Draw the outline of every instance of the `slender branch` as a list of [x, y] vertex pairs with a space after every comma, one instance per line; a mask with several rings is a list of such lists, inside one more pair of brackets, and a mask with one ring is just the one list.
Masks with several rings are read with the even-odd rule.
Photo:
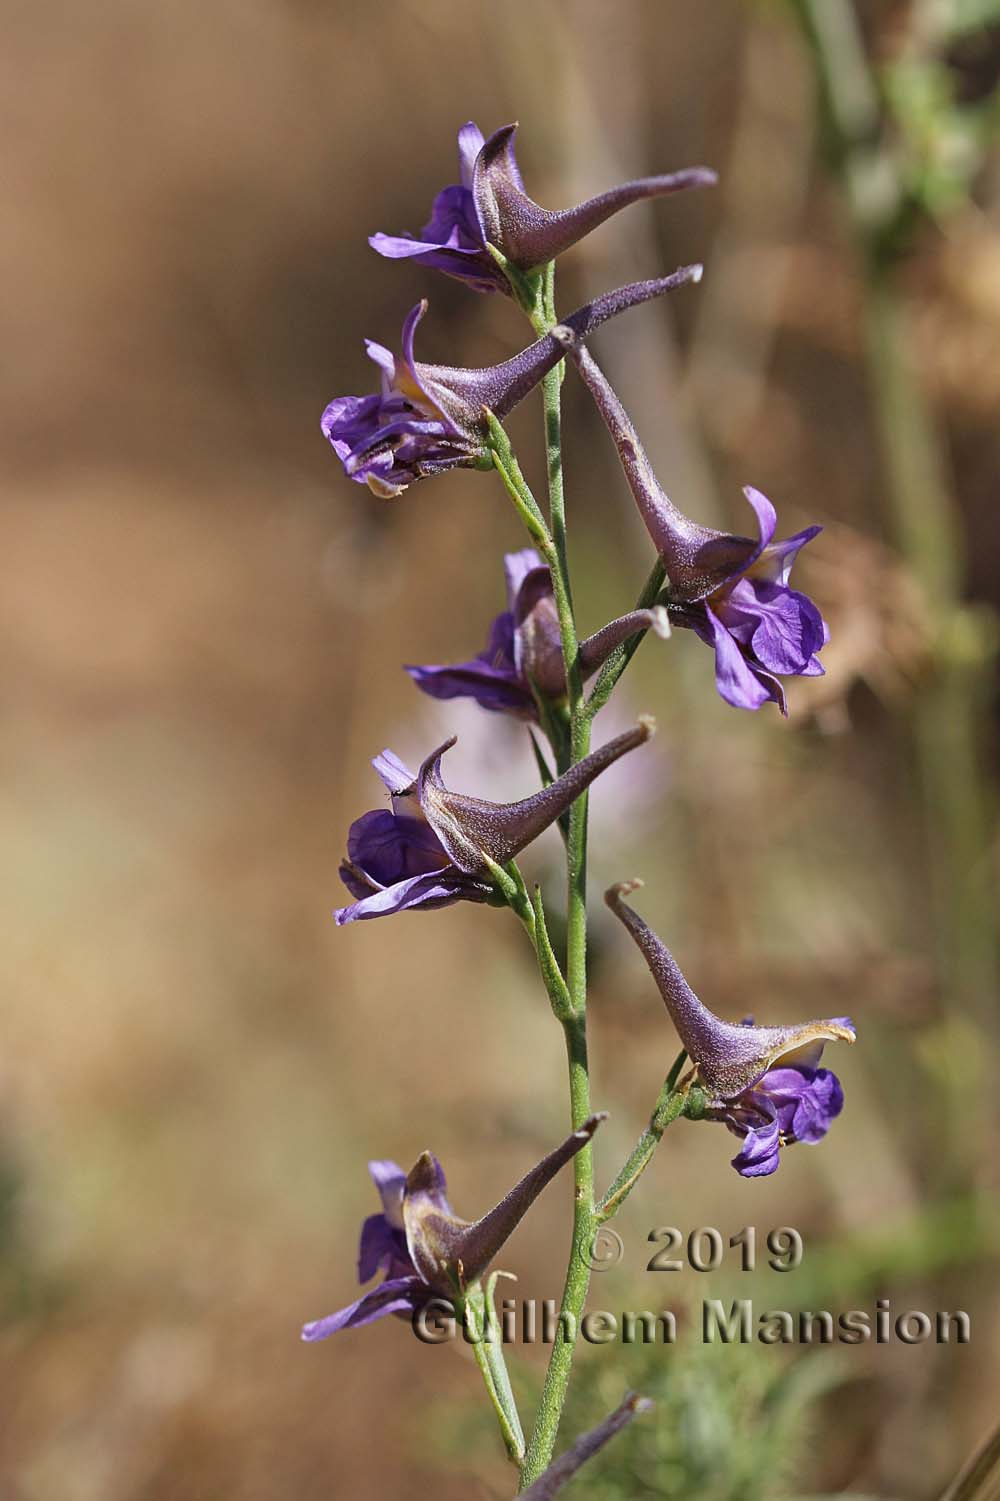
[[493, 1300], [493, 1291], [499, 1273], [494, 1273], [490, 1278], [485, 1295], [481, 1289], [472, 1290], [457, 1309], [472, 1341], [474, 1354], [480, 1369], [488, 1396], [494, 1409], [509, 1458], [521, 1469], [525, 1451], [525, 1441], [503, 1354]]
[[615, 1215], [648, 1165], [666, 1129], [683, 1111], [687, 1095], [687, 1088], [677, 1085], [677, 1079], [686, 1056], [683, 1051], [672, 1068], [660, 1092], [649, 1122], [626, 1161], [597, 1207], [596, 1214], [598, 1221], [602, 1223]]
[[[586, 894], [587, 798], [585, 793], [571, 806], [566, 829], [567, 892], [566, 982], [569, 1008], [561, 1019], [566, 1043], [572, 1127], [579, 1128], [591, 1113], [586, 1027]], [[570, 711], [569, 758], [572, 765], [587, 755], [590, 747], [590, 717], [585, 706], [569, 575], [561, 446], [561, 389], [563, 368], [560, 364], [543, 381], [550, 521], [554, 547], [549, 563], [558, 613]], [[575, 1327], [586, 1303], [590, 1274], [588, 1252], [594, 1229], [594, 1176], [592, 1148], [588, 1145], [574, 1157], [574, 1214], [570, 1254], [562, 1296], [562, 1310], [571, 1315], [570, 1326]], [[568, 1386], [575, 1343], [559, 1335], [552, 1349], [540, 1402], [522, 1473], [522, 1485], [527, 1485], [545, 1471], [552, 1457]], [[545, 278], [544, 318], [535, 320], [537, 328], [555, 325], [554, 268], [550, 267]]]

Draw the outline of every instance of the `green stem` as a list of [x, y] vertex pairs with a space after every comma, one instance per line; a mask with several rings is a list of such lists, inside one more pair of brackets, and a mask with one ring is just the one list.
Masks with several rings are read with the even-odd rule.
[[681, 1058], [671, 1071], [660, 1093], [648, 1124], [623, 1166], [597, 1207], [596, 1213], [598, 1221], [602, 1223], [614, 1216], [632, 1190], [652, 1158], [666, 1129], [683, 1111], [687, 1094], [687, 1089], [675, 1087], [680, 1064], [686, 1055], [682, 1053]]
[[[591, 1113], [586, 1027], [586, 893], [587, 799], [585, 793], [571, 806], [566, 833], [567, 897], [566, 981], [570, 1010], [561, 1018], [567, 1053], [572, 1126], [578, 1129]], [[585, 706], [569, 577], [561, 447], [561, 388], [563, 371], [561, 364], [546, 376], [543, 383], [549, 502], [553, 547], [549, 562], [559, 620], [570, 710], [570, 765], [584, 758], [590, 749], [590, 718]], [[565, 1323], [577, 1328], [586, 1301], [590, 1276], [588, 1253], [595, 1228], [593, 1153], [589, 1144], [574, 1157], [574, 1214], [570, 1254], [560, 1308], [571, 1316]], [[538, 1412], [522, 1470], [522, 1486], [528, 1485], [547, 1468], [553, 1452], [569, 1381], [575, 1342], [559, 1336], [552, 1349]], [[553, 271], [550, 266], [545, 279], [544, 318], [536, 326], [551, 327], [555, 322]]]
[[493, 1291], [497, 1276], [496, 1272], [490, 1279], [485, 1296], [480, 1289], [471, 1292], [457, 1310], [471, 1336], [475, 1358], [482, 1374], [486, 1390], [495, 1412], [509, 1459], [521, 1469], [525, 1452], [525, 1441], [503, 1354], [499, 1329], [494, 1312]]

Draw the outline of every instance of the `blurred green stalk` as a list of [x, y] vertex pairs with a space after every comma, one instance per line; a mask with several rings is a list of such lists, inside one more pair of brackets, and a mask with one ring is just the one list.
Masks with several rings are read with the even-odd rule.
[[[971, 1018], [992, 1040], [998, 964], [989, 873], [994, 810], [983, 768], [985, 668], [992, 654], [988, 634], [976, 614], [963, 605], [964, 541], [962, 522], [947, 474], [944, 444], [914, 366], [908, 308], [899, 275], [899, 237], [908, 208], [899, 163], [883, 136], [881, 103], [851, 0], [791, 0], [793, 12], [809, 45], [832, 170], [846, 202], [862, 268], [864, 338], [873, 409], [883, 457], [890, 527], [896, 544], [918, 585], [931, 618], [932, 667], [913, 704], [913, 737], [922, 797], [930, 904], [945, 1018]], [[948, 1076], [952, 1164], [972, 1161], [964, 1144], [976, 1136], [968, 1098], [967, 1059], [956, 1058]]]

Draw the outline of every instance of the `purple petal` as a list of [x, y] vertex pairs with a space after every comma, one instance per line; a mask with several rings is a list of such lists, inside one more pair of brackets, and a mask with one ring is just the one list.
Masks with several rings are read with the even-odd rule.
[[471, 192], [466, 188], [458, 185], [445, 188], [435, 198], [430, 219], [420, 232], [429, 249], [439, 247], [482, 254], [483, 246]]
[[346, 396], [336, 398], [328, 404], [321, 417], [321, 431], [342, 458], [349, 456], [354, 444], [370, 435], [377, 427], [382, 409], [382, 399], [375, 394], [362, 397]]
[[391, 1314], [410, 1311], [426, 1294], [425, 1285], [417, 1276], [388, 1280], [355, 1302], [327, 1317], [304, 1325], [301, 1336], [304, 1341], [315, 1342], [343, 1329], [359, 1327]]
[[822, 1139], [832, 1122], [843, 1108], [843, 1092], [838, 1077], [829, 1070], [799, 1065], [789, 1066], [782, 1059], [782, 1064], [769, 1070], [750, 1093], [755, 1106], [776, 1111], [781, 1132], [791, 1141], [814, 1143]]
[[484, 134], [473, 121], [468, 121], [458, 131], [458, 147], [461, 179], [463, 187], [471, 192], [476, 159], [484, 144]]
[[442, 247], [426, 253], [416, 262], [430, 270], [438, 271], [468, 285], [472, 290], [484, 294], [499, 293], [512, 296], [510, 285], [500, 269], [485, 251], [453, 250]]
[[392, 236], [378, 231], [367, 239], [370, 247], [385, 258], [394, 259], [405, 259], [424, 255], [438, 251], [441, 247], [438, 242], [421, 240], [410, 236]]
[[493, 619], [491, 624], [486, 648], [478, 659], [482, 664], [490, 666], [499, 671], [515, 671], [515, 624], [513, 616], [510, 611], [505, 611]]
[[796, 1141], [812, 1144], [821, 1140], [828, 1130], [832, 1121], [842, 1112], [844, 1100], [842, 1087], [836, 1075], [825, 1069], [819, 1069], [810, 1087], [801, 1097], [792, 1120], [792, 1131]]
[[386, 788], [391, 794], [398, 795], [414, 785], [416, 779], [397, 755], [387, 747], [373, 759], [371, 764]]
[[478, 660], [455, 666], [406, 666], [405, 670], [421, 690], [436, 699], [445, 700], [461, 697], [472, 697], [484, 710], [514, 714], [524, 718], [535, 718], [535, 705], [530, 693], [523, 687], [514, 669], [492, 668]]
[[375, 886], [385, 888], [410, 877], [440, 871], [447, 865], [447, 858], [438, 839], [428, 824], [421, 819], [394, 813], [388, 809], [378, 809], [364, 814], [351, 825], [348, 837], [348, 859], [351, 865], [368, 877]]
[[374, 340], [365, 339], [365, 346], [367, 355], [380, 369], [389, 384], [393, 381], [395, 374], [395, 357], [391, 351]]
[[817, 608], [807, 596], [781, 585], [744, 577], [714, 604], [716, 613], [726, 628], [742, 646], [750, 648], [757, 661], [769, 672], [785, 675], [802, 674], [823, 644], [823, 621]]
[[515, 601], [515, 659], [519, 675], [526, 682], [534, 684], [538, 692], [548, 699], [557, 701], [565, 697], [567, 691], [565, 665], [559, 621], [550, 570], [545, 564], [525, 572], [520, 582]]
[[773, 582], [787, 585], [791, 569], [799, 550], [823, 531], [821, 526], [813, 525], [787, 539], [771, 543], [766, 546], [752, 569], [753, 576], [763, 578]]
[[463, 663], [444, 665], [407, 665], [405, 669], [420, 689], [436, 699], [445, 700], [457, 697], [472, 697], [486, 710], [511, 713], [527, 718], [535, 718], [534, 701], [519, 672], [514, 659], [514, 623], [510, 614], [505, 612], [493, 620], [486, 649], [475, 658]]
[[[441, 410], [434, 397], [421, 377], [419, 367], [414, 356], [414, 340], [417, 327], [428, 309], [428, 301], [424, 299], [410, 310], [404, 321], [401, 339], [402, 354], [409, 378], [414, 388], [413, 395], [421, 397], [434, 409], [435, 415], [439, 415], [446, 426], [450, 428], [455, 435], [462, 436], [462, 430], [445, 411]], [[397, 386], [401, 383], [397, 374]]]
[[759, 549], [758, 556], [771, 544], [777, 527], [777, 515], [775, 507], [765, 495], [751, 486], [745, 486], [743, 492], [756, 514], [759, 536]]
[[362, 1284], [371, 1280], [380, 1269], [385, 1270], [390, 1262], [398, 1256], [398, 1244], [391, 1225], [383, 1214], [375, 1214], [365, 1219], [362, 1226], [358, 1254], [357, 1269], [358, 1281]]
[[397, 1229], [402, 1229], [402, 1199], [407, 1175], [395, 1161], [388, 1159], [369, 1160], [368, 1167], [369, 1173], [378, 1190], [383, 1206], [383, 1212], [390, 1225]]
[[761, 1127], [750, 1129], [747, 1133], [741, 1150], [730, 1164], [744, 1177], [758, 1177], [767, 1176], [775, 1172], [780, 1164], [780, 1135], [777, 1117]]
[[507, 594], [508, 610], [513, 614], [516, 609], [518, 595], [525, 578], [534, 570], [544, 567], [542, 559], [535, 549], [529, 548], [504, 555], [504, 568]]
[[717, 690], [724, 701], [735, 707], [754, 711], [773, 699], [774, 694], [749, 667], [736, 641], [709, 606], [705, 605], [703, 617], [704, 627], [692, 619], [693, 627], [702, 640], [713, 646], [715, 653], [715, 676]]
[[483, 902], [489, 897], [489, 888], [483, 883], [469, 880], [456, 871], [443, 871], [416, 876], [366, 896], [347, 907], [335, 910], [334, 916], [338, 927], [359, 920], [369, 920], [407, 910], [422, 908], [432, 910], [464, 900]]

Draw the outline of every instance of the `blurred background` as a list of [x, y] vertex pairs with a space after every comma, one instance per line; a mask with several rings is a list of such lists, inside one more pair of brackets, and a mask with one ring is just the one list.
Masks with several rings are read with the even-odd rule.
[[[352, 1300], [357, 1226], [375, 1206], [365, 1160], [439, 1153], [459, 1212], [475, 1217], [565, 1131], [562, 1043], [514, 919], [470, 905], [337, 931], [338, 866], [349, 821], [382, 797], [367, 759], [388, 743], [409, 760], [457, 729], [451, 784], [493, 798], [525, 795], [536, 774], [516, 724], [420, 697], [398, 664], [468, 658], [502, 603], [501, 554], [522, 540], [498, 481], [462, 470], [386, 504], [348, 481], [317, 430], [327, 400], [374, 386], [362, 337], [394, 345], [405, 310], [428, 294], [422, 357], [484, 365], [525, 341], [512, 305], [371, 253], [368, 234], [421, 228], [436, 190], [455, 179], [457, 126], [520, 120], [519, 157], [533, 196], [561, 207], [625, 178], [704, 162], [720, 170], [719, 189], [631, 208], [564, 260], [558, 298], [564, 311], [605, 287], [703, 258], [705, 282], [608, 326], [595, 342], [675, 500], [698, 520], [745, 530], [744, 482], [774, 498], [784, 534], [816, 520], [827, 529], [798, 566], [832, 626], [825, 679], [790, 683], [791, 719], [731, 711], [714, 695], [710, 656], [691, 634], [645, 643], [598, 737], [638, 710], [656, 710], [661, 735], [594, 793], [592, 997], [595, 1104], [613, 1112], [598, 1148], [598, 1178], [608, 1182], [649, 1112], [676, 1044], [646, 970], [595, 898], [610, 881], [643, 874], [642, 908], [716, 1010], [777, 1020], [851, 1013], [861, 1044], [836, 1060], [848, 1105], [822, 1149], [788, 1152], [775, 1179], [739, 1180], [724, 1133], [677, 1122], [619, 1222], [625, 1258], [595, 1280], [592, 1307], [687, 1309], [706, 1297], [750, 1296], [763, 1307], [966, 1309], [972, 1345], [703, 1351], [692, 1328], [675, 1349], [584, 1348], [566, 1439], [638, 1386], [659, 1402], [574, 1494], [935, 1497], [997, 1418], [996, 989], [996, 610], [1000, 605], [1000, 175], [995, 140], [1000, 11], [990, 0], [892, 4], [549, 0], [530, 6], [258, 0], [5, 9], [3, 317], [2, 843], [7, 861], [0, 1100], [0, 1492], [19, 1501], [159, 1501], [508, 1496], [511, 1487], [468, 1349], [423, 1347], [395, 1320], [304, 1348], [298, 1326]], [[572, 555], [585, 630], [630, 607], [652, 557], [604, 431], [570, 379], [565, 417]], [[798, 1226], [806, 1258], [793, 1274], [646, 1273], [649, 1228]], [[559, 1179], [504, 1252], [521, 1296], [558, 1296], [566, 1260], [570, 1181]], [[512, 426], [526, 470], [541, 485], [538, 405], [529, 401]], [[519, 1391], [539, 1382], [544, 1351], [517, 1357]], [[533, 855], [558, 907], [555, 845]]]

